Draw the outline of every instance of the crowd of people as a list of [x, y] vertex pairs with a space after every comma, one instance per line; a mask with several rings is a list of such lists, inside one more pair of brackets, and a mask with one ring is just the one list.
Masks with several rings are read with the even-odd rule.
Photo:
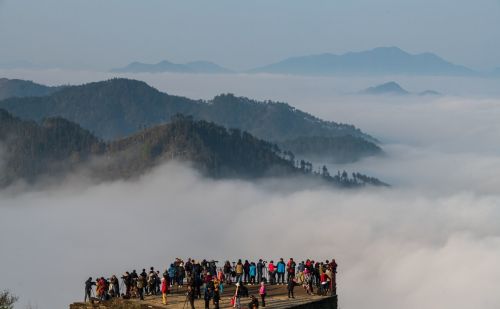
[[[241, 298], [250, 297], [249, 309], [256, 309], [260, 306], [265, 307], [267, 294], [266, 285], [286, 285], [289, 298], [294, 298], [294, 287], [302, 286], [307, 294], [330, 295], [336, 295], [336, 282], [337, 264], [334, 259], [321, 262], [308, 259], [298, 263], [291, 257], [286, 263], [281, 257], [277, 262], [260, 259], [256, 262], [241, 259], [236, 262], [226, 261], [221, 268], [217, 266], [218, 261], [196, 260], [190, 258], [185, 262], [178, 257], [163, 273], [151, 266], [147, 272], [145, 268], [139, 273], [135, 270], [130, 272], [126, 271], [119, 279], [115, 274], [108, 278], [101, 277], [93, 281], [91, 276], [85, 283], [85, 301], [93, 299], [95, 285], [95, 297], [101, 301], [119, 297], [126, 299], [135, 298], [144, 300], [145, 295], [162, 295], [162, 303], [167, 306], [167, 294], [171, 293], [173, 289], [186, 288], [186, 302], [194, 309], [194, 303], [196, 299], [203, 299], [205, 303], [205, 308], [209, 308], [211, 301], [215, 309], [219, 309], [219, 302], [225, 285], [236, 285], [235, 291], [230, 303], [236, 308], [241, 308]], [[249, 295], [247, 285], [259, 285], [258, 291], [260, 300], [253, 295]]]

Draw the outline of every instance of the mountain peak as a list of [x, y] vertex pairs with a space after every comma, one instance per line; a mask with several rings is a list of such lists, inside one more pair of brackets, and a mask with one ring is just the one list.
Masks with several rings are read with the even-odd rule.
[[194, 61], [182, 64], [171, 62], [167, 60], [163, 60], [155, 64], [150, 64], [138, 62], [133, 62], [126, 66], [121, 68], [112, 69], [111, 72], [124, 73], [161, 73], [165, 72], [188, 73], [229, 73], [229, 70], [209, 61], [201, 61], [203, 60]]
[[405, 51], [398, 47], [394, 46], [384, 46], [380, 47], [377, 47], [367, 51], [365, 52], [374, 52], [391, 53], [397, 53], [409, 55], [409, 53]]
[[405, 95], [409, 94], [409, 92], [403, 88], [397, 83], [393, 81], [389, 82], [368, 88], [361, 92], [365, 94], [376, 95], [386, 94], [395, 95]]

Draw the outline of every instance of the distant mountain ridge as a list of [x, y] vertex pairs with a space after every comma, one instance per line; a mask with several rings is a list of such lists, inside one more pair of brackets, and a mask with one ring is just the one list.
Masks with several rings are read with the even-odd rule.
[[90, 177], [104, 180], [127, 179], [143, 175], [156, 166], [173, 159], [190, 162], [193, 166], [207, 176], [217, 178], [246, 178], [304, 176], [314, 179], [322, 180], [343, 187], [358, 187], [368, 184], [386, 186], [382, 181], [360, 174], [353, 174], [352, 179], [345, 174], [331, 177], [325, 168], [321, 174], [315, 174], [310, 163], [301, 161], [300, 167], [295, 166], [295, 161], [281, 153], [275, 145], [258, 139], [245, 132], [238, 130], [229, 130], [205, 121], [194, 121], [191, 117], [176, 116], [170, 123], [143, 130], [132, 136], [106, 143], [97, 138], [76, 124], [61, 118], [44, 119], [41, 124], [16, 118], [4, 110], [0, 109], [0, 141], [3, 150], [2, 159], [5, 163], [0, 174], [0, 189], [20, 180], [33, 184], [41, 177], [48, 176], [63, 179], [67, 173], [84, 168]]
[[396, 47], [380, 47], [371, 50], [356, 52], [349, 52], [344, 54], [338, 55], [328, 53], [316, 55], [295, 57], [286, 59], [282, 61], [251, 70], [252, 73], [269, 73], [288, 74], [311, 75], [360, 74], [399, 74], [422, 75], [473, 75], [477, 72], [463, 66], [451, 63], [432, 53], [410, 54]]
[[[218, 124], [228, 128], [236, 128], [273, 143], [277, 143], [302, 137], [335, 137], [344, 136], [348, 139], [358, 138], [369, 147], [377, 143], [375, 139], [352, 125], [338, 123], [331, 121], [325, 121], [299, 110], [285, 103], [275, 102], [261, 102], [229, 94], [219, 95], [209, 101], [192, 100], [184, 97], [170, 95], [161, 92], [140, 81], [124, 79], [113, 79], [76, 86], [69, 86], [48, 96], [40, 97], [12, 98], [0, 101], [0, 107], [21, 118], [38, 121], [48, 117], [61, 117], [77, 123], [101, 138], [111, 140], [133, 134], [145, 128], [168, 122], [176, 114], [192, 115], [195, 120], [204, 120]], [[360, 155], [353, 153], [353, 157]]]
[[14, 79], [0, 78], [0, 100], [13, 97], [20, 97], [43, 96], [48, 95], [62, 89], [64, 86], [51, 87], [35, 83], [31, 81], [22, 80], [18, 79]]
[[417, 93], [412, 93], [402, 87], [398, 83], [391, 81], [379, 85], [370, 87], [359, 92], [360, 94], [371, 95], [394, 95], [403, 96], [412, 94], [416, 94], [421, 96], [436, 95], [442, 95], [438, 92], [433, 90], [427, 90]]
[[150, 64], [138, 62], [133, 62], [126, 66], [125, 67], [112, 69], [111, 72], [120, 73], [161, 73], [165, 72], [186, 73], [209, 73], [213, 74], [220, 73], [230, 73], [231, 71], [216, 64], [212, 62], [206, 61], [196, 61], [180, 64], [175, 63], [165, 60], [155, 64]]
[[[369, 50], [359, 51], [351, 51], [341, 54], [325, 53], [290, 57], [276, 62], [246, 70], [233, 70], [210, 61], [193, 61], [185, 63], [176, 63], [166, 60], [155, 63], [146, 63], [139, 61], [134, 61], [123, 67], [109, 69], [110, 72], [121, 73], [160, 73], [164, 72], [181, 73], [195, 73], [213, 74], [236, 73], [262, 73], [300, 75], [349, 75], [426, 75], [449, 76], [467, 76], [491, 78], [500, 78], [500, 67], [481, 70], [475, 70], [462, 65], [453, 63], [440, 56], [430, 52], [425, 52], [413, 54], [405, 51], [395, 46], [388, 47], [377, 47]], [[0, 69], [43, 69], [56, 68], [57, 66], [38, 65], [27, 61], [0, 62]]]

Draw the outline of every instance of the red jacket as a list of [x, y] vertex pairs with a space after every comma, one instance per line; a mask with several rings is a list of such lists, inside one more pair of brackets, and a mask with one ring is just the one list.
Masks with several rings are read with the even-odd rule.
[[167, 293], [168, 289], [167, 281], [166, 280], [162, 280], [161, 285], [161, 292], [163, 293]]

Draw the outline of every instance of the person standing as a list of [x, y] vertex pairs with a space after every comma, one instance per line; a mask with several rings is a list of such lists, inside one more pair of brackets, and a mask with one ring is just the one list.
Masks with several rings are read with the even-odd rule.
[[250, 264], [248, 260], [245, 260], [245, 262], [243, 266], [244, 270], [244, 277], [243, 281], [246, 285], [249, 281], [249, 272]]
[[330, 287], [330, 279], [327, 274], [328, 271], [324, 271], [326, 272], [321, 273], [320, 278], [320, 286], [321, 290], [320, 291], [320, 295], [322, 295], [326, 296], [328, 291]]
[[277, 264], [277, 270], [278, 278], [277, 283], [280, 284], [285, 284], [284, 279], [284, 277], [286, 266], [283, 260], [283, 258], [280, 258], [280, 260]]
[[214, 307], [215, 309], [219, 309], [219, 304], [221, 291], [220, 288], [222, 284], [222, 281], [217, 280], [219, 279], [214, 279], [214, 284], [213, 299]]
[[276, 267], [273, 262], [273, 260], [271, 260], [268, 266], [268, 272], [270, 284], [272, 285], [276, 283], [275, 277], [276, 271]]
[[214, 284], [212, 280], [211, 279], [207, 281], [205, 285], [204, 297], [205, 303], [205, 309], [209, 309], [210, 300], [213, 298]]
[[104, 278], [102, 277], [97, 281], [96, 286], [96, 295], [100, 300], [104, 300], [105, 296], [106, 286], [106, 282]]
[[119, 282], [118, 278], [114, 275], [113, 275], [110, 280], [110, 284], [112, 285], [112, 290], [115, 298], [116, 297], [120, 297], [120, 291]]
[[295, 279], [293, 278], [290, 279], [287, 284], [288, 294], [288, 298], [295, 298], [294, 295], [294, 288], [296, 284]]
[[244, 272], [244, 268], [241, 259], [239, 259], [238, 262], [235, 267], [236, 277], [236, 282], [238, 283], [242, 281], [242, 277]]
[[250, 285], [252, 285], [256, 284], [256, 280], [255, 282], [256, 276], [256, 266], [254, 262], [251, 262], [249, 266], [249, 274], [250, 280], [249, 278]]
[[92, 281], [92, 277], [89, 277], [85, 282], [85, 295], [84, 302], [87, 302], [87, 298], [88, 299], [90, 303], [91, 299], [92, 286], [95, 286], [96, 284], [96, 283]]
[[162, 299], [162, 303], [165, 305], [167, 305], [167, 293], [168, 289], [167, 285], [168, 285], [167, 281], [165, 277], [162, 277], [161, 280], [161, 287]]
[[305, 268], [305, 264], [304, 261], [301, 261], [297, 267], [297, 272], [303, 272]]
[[138, 278], [136, 284], [140, 300], [144, 300], [144, 290], [146, 283], [146, 277], [141, 274], [143, 273], [141, 273]]
[[330, 279], [330, 292], [332, 296], [335, 296], [336, 294], [336, 280], [337, 268], [338, 266], [334, 258], [333, 260], [329, 263], [331, 274]]
[[170, 287], [174, 287], [173, 286], [175, 283], [176, 273], [176, 269], [173, 263], [171, 263], [169, 268], [168, 271], [170, 282]]
[[235, 301], [233, 307], [236, 308], [241, 309], [241, 302], [240, 304], [241, 299], [241, 295], [240, 282], [237, 282], [236, 285], [235, 296], [234, 294]]
[[259, 260], [256, 266], [257, 274], [257, 282], [260, 283], [262, 281], [263, 277], [263, 271], [265, 267], [265, 265], [261, 258]]
[[231, 277], [232, 269], [231, 265], [229, 261], [226, 261], [223, 267], [223, 270], [226, 281], [227, 284], [231, 284]]
[[287, 263], [287, 282], [288, 282], [295, 277], [295, 272], [296, 264], [292, 257], [291, 257]]
[[195, 291], [192, 285], [188, 285], [188, 290], [186, 296], [187, 299], [185, 300], [189, 301], [191, 308], [191, 309], [195, 309], [194, 303], [195, 299]]
[[311, 273], [308, 268], [305, 268], [304, 273], [303, 271], [304, 279], [304, 288], [307, 294], [309, 295], [313, 295], [313, 293], [312, 278]]
[[265, 300], [267, 294], [266, 293], [266, 287], [264, 281], [261, 281], [259, 290], [259, 294], [261, 298], [262, 307], [266, 307]]
[[131, 283], [132, 279], [128, 271], [126, 271], [121, 278], [122, 279], [125, 286], [125, 295], [126, 297], [130, 297], [131, 289]]
[[186, 273], [183, 261], [180, 259], [179, 258], [175, 265], [176, 273], [176, 283], [179, 288], [182, 287]]

